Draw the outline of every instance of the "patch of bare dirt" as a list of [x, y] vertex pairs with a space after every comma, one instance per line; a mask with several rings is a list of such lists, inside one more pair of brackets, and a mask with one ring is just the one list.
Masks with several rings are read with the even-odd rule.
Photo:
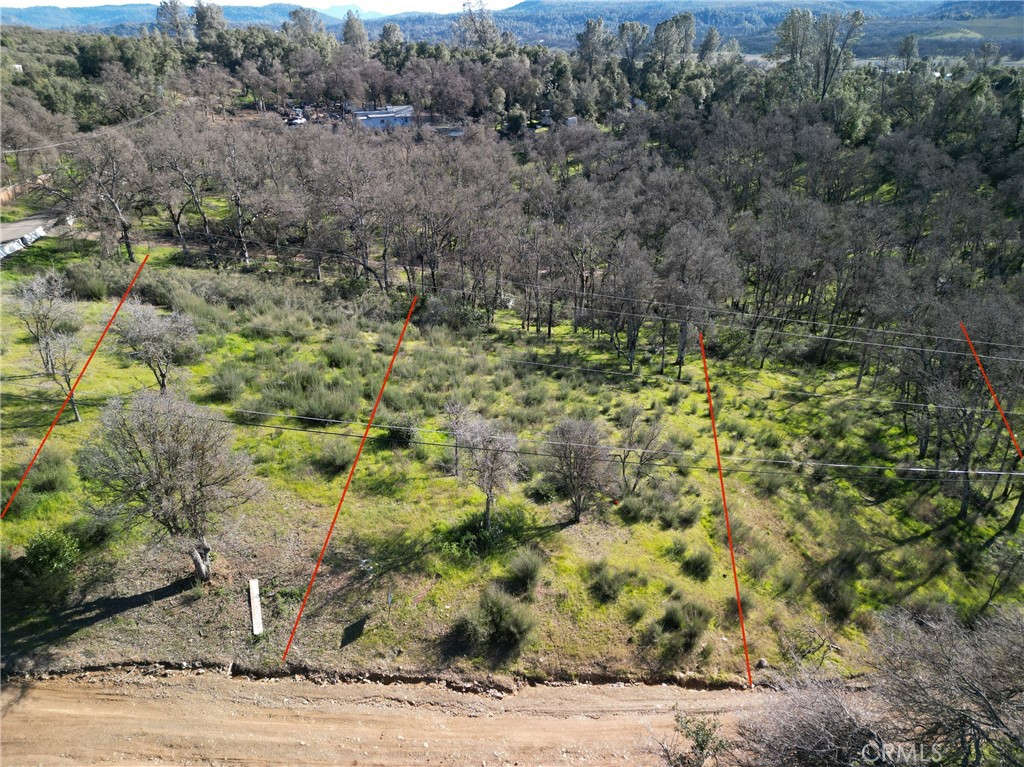
[[674, 707], [694, 715], [718, 714], [731, 732], [739, 715], [771, 704], [777, 694], [761, 691], [699, 691], [664, 685], [527, 685], [511, 693], [493, 689], [483, 694], [458, 692], [443, 684], [316, 683], [295, 678], [255, 680], [204, 670], [177, 672], [155, 667], [86, 673], [46, 680], [6, 682], [3, 688], [0, 760], [5, 765], [222, 765], [229, 764], [270, 765], [656, 765], [655, 739], [671, 732]]

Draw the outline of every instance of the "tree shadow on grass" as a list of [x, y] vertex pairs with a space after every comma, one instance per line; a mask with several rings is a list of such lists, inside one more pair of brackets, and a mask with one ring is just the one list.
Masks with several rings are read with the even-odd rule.
[[32, 604], [32, 594], [23, 589], [23, 594], [7, 593], [4, 601], [2, 643], [3, 641], [2, 668], [5, 673], [16, 671], [20, 662], [29, 658], [45, 660], [50, 649], [83, 630], [128, 611], [171, 598], [187, 591], [195, 584], [194, 577], [188, 576], [154, 589], [129, 596], [106, 596], [47, 612], [6, 606]]

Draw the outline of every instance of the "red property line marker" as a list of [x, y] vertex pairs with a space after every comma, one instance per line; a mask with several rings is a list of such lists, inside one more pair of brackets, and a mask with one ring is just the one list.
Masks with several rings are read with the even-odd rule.
[[379, 405], [412, 315], [419, 296], [414, 296], [398, 340], [369, 418], [333, 518], [328, 530], [323, 546], [313, 572], [283, 655], [281, 660], [285, 663], [314, 583], [319, 571], [342, 506], [344, 502]]
[[116, 317], [126, 300], [149, 257], [147, 253], [134, 275], [116, 308], [108, 321], [60, 408], [35, 453], [32, 457], [21, 478], [7, 502], [0, 516], [1, 519], [6, 515], [19, 491], [63, 412], [76, 390], [78, 385]]
[[1019, 456], [1024, 460], [1024, 452], [1018, 442], [1005, 413], [1002, 408], [998, 398], [992, 386], [979, 356], [976, 351], [968, 332], [963, 322], [961, 322], [960, 326], [982, 375], [1014, 445]]
[[720, 456], [719, 445], [709, 377], [707, 359], [702, 334], [698, 330], [698, 337], [703, 363], [707, 396], [717, 462], [726, 528], [736, 595], [739, 620], [744, 650], [747, 677], [749, 686], [753, 689], [753, 683], [741, 599], [728, 510], [722, 464]]

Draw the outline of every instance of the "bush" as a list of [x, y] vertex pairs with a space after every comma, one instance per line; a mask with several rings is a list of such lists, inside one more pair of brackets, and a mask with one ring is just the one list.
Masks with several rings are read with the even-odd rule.
[[317, 421], [346, 421], [354, 419], [357, 414], [358, 402], [358, 395], [350, 389], [330, 389], [318, 388], [304, 394], [295, 407], [297, 415], [306, 420]]
[[223, 403], [231, 403], [241, 397], [250, 378], [242, 366], [231, 363], [227, 363], [220, 366], [210, 377], [210, 382], [212, 386], [211, 399], [216, 402]]
[[507, 583], [511, 593], [531, 596], [536, 587], [544, 561], [542, 554], [534, 548], [520, 548], [510, 560]]
[[25, 554], [21, 561], [21, 574], [27, 587], [45, 601], [59, 601], [71, 586], [72, 571], [80, 556], [80, 546], [74, 538], [59, 530], [51, 529], [37, 532], [27, 544]]
[[666, 655], [686, 654], [692, 651], [707, 628], [710, 618], [710, 614], [707, 609], [699, 605], [687, 602], [672, 601], [667, 605], [664, 613], [659, 622], [662, 631], [669, 636], [665, 648]]
[[114, 524], [112, 520], [91, 515], [86, 515], [76, 519], [66, 527], [66, 531], [78, 544], [81, 552], [97, 549], [105, 544], [113, 537], [115, 530]]
[[756, 437], [756, 441], [759, 446], [763, 448], [777, 448], [781, 446], [783, 439], [782, 435], [776, 430], [771, 428], [765, 427], [759, 431]]
[[[739, 620], [739, 609], [735, 595], [731, 595], [725, 598], [723, 606], [723, 617], [726, 623], [736, 624]], [[745, 620], [749, 620], [749, 615], [753, 612], [756, 606], [756, 601], [754, 597], [750, 592], [741, 594], [741, 602], [743, 609]]]
[[827, 574], [815, 584], [813, 591], [816, 597], [836, 623], [843, 624], [851, 617], [859, 602], [856, 592], [851, 583], [841, 581]]
[[[74, 472], [65, 455], [58, 451], [44, 451], [40, 455], [28, 476], [21, 492], [28, 489], [34, 493], [48, 493], [68, 491], [72, 488], [74, 480]], [[19, 478], [23, 471], [18, 473]]]
[[352, 439], [340, 436], [331, 436], [323, 439], [321, 443], [322, 447], [319, 453], [311, 460], [311, 464], [319, 471], [328, 477], [334, 477], [348, 469], [355, 457], [357, 446]]
[[546, 402], [547, 398], [547, 389], [543, 382], [539, 381], [532, 384], [523, 394], [522, 399], [522, 403], [528, 408], [534, 409]]
[[460, 619], [455, 630], [476, 654], [486, 653], [505, 657], [517, 654], [533, 630], [535, 623], [528, 607], [497, 587], [492, 585], [482, 592], [479, 603], [469, 614]]
[[632, 625], [634, 625], [640, 622], [646, 614], [647, 606], [641, 602], [633, 602], [626, 608], [625, 615], [626, 621]]
[[699, 521], [702, 513], [700, 502], [694, 501], [686, 505], [678, 504], [662, 512], [659, 516], [659, 520], [663, 526], [670, 529], [683, 530], [689, 529]]
[[64, 271], [71, 294], [78, 299], [87, 300], [104, 300], [110, 296], [122, 294], [130, 281], [132, 270], [121, 264], [101, 259], [89, 259], [69, 264]]
[[683, 558], [680, 564], [682, 571], [687, 575], [699, 581], [704, 582], [710, 578], [713, 567], [713, 556], [708, 550], [702, 550], [693, 553]]
[[25, 567], [29, 572], [37, 575], [54, 574], [67, 574], [77, 562], [80, 552], [79, 544], [74, 538], [59, 530], [50, 529], [41, 531], [35, 534], [26, 546], [25, 559]]
[[617, 513], [624, 522], [629, 523], [634, 523], [646, 519], [644, 502], [637, 496], [630, 496], [623, 499], [617, 506]]
[[486, 557], [509, 549], [523, 543], [535, 524], [535, 519], [529, 511], [521, 506], [517, 505], [501, 509], [493, 512], [490, 529], [484, 529], [482, 512], [475, 513], [456, 525], [435, 530], [435, 538], [439, 541], [439, 551], [448, 558], [464, 564], [477, 557]]
[[417, 437], [418, 431], [418, 421], [412, 414], [403, 414], [384, 416], [388, 423], [384, 427], [386, 434], [384, 441], [392, 448], [407, 448]]
[[359, 355], [351, 342], [345, 341], [339, 339], [331, 343], [323, 350], [329, 367], [337, 369], [346, 368], [354, 368], [358, 363]]
[[608, 564], [606, 560], [601, 560], [588, 565], [588, 570], [591, 582], [589, 588], [591, 593], [597, 601], [603, 604], [615, 601], [632, 576], [630, 572], [613, 570]]
[[778, 552], [769, 544], [756, 547], [746, 558], [746, 570], [756, 581], [762, 581], [773, 565], [778, 561], [779, 557]]

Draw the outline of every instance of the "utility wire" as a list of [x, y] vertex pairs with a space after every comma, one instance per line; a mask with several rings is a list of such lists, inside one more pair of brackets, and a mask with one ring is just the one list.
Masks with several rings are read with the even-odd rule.
[[[799, 459], [772, 459], [737, 456], [723, 456], [723, 460], [793, 467], [797, 469], [811, 468], [852, 469], [864, 472], [881, 471], [924, 475], [916, 477], [906, 477], [870, 474], [866, 473], [833, 475], [832, 479], [881, 479], [895, 481], [937, 481], [937, 475], [950, 476], [962, 476], [965, 472], [959, 469], [889, 466], [810, 461]], [[301, 427], [202, 417], [206, 420], [246, 428], [258, 428], [315, 434], [323, 436], [362, 439], [362, 433], [323, 430]], [[592, 443], [576, 443], [530, 438], [521, 441], [555, 447], [591, 448], [607, 454], [593, 459], [600, 462], [622, 465], [623, 459], [610, 454], [626, 448]], [[303, 420], [328, 424], [366, 427], [365, 423], [227, 407], [229, 411], [242, 414]], [[460, 450], [512, 453], [520, 456], [556, 458], [557, 454], [540, 450], [526, 450], [458, 444]], [[712, 471], [717, 467], [710, 465], [631, 460], [627, 458], [624, 464], [680, 470]], [[758, 475], [801, 476], [800, 471], [776, 471], [731, 467], [727, 467], [727, 471], [743, 474]], [[965, 473], [977, 477], [1024, 477], [1024, 473], [1006, 470], [974, 469]], [[455, 437], [453, 432], [436, 429], [423, 429], [419, 427], [381, 424], [379, 429], [432, 433]], [[403, 441], [410, 444], [448, 448], [454, 447], [452, 443], [418, 439], [414, 437]], [[663, 456], [675, 456], [686, 457], [689, 453], [667, 450], [644, 451]], [[387, 434], [369, 438], [386, 442], [389, 438]], [[496, 439], [498, 435], [487, 435], [485, 439]], [[106, 401], [114, 399], [121, 395], [114, 395]]]
[[101, 137], [111, 133], [115, 133], [142, 122], [163, 111], [165, 107], [161, 107], [136, 119], [91, 132], [78, 134], [71, 139], [61, 142], [18, 149], [2, 150], [4, 155], [18, 154], [71, 145]]

